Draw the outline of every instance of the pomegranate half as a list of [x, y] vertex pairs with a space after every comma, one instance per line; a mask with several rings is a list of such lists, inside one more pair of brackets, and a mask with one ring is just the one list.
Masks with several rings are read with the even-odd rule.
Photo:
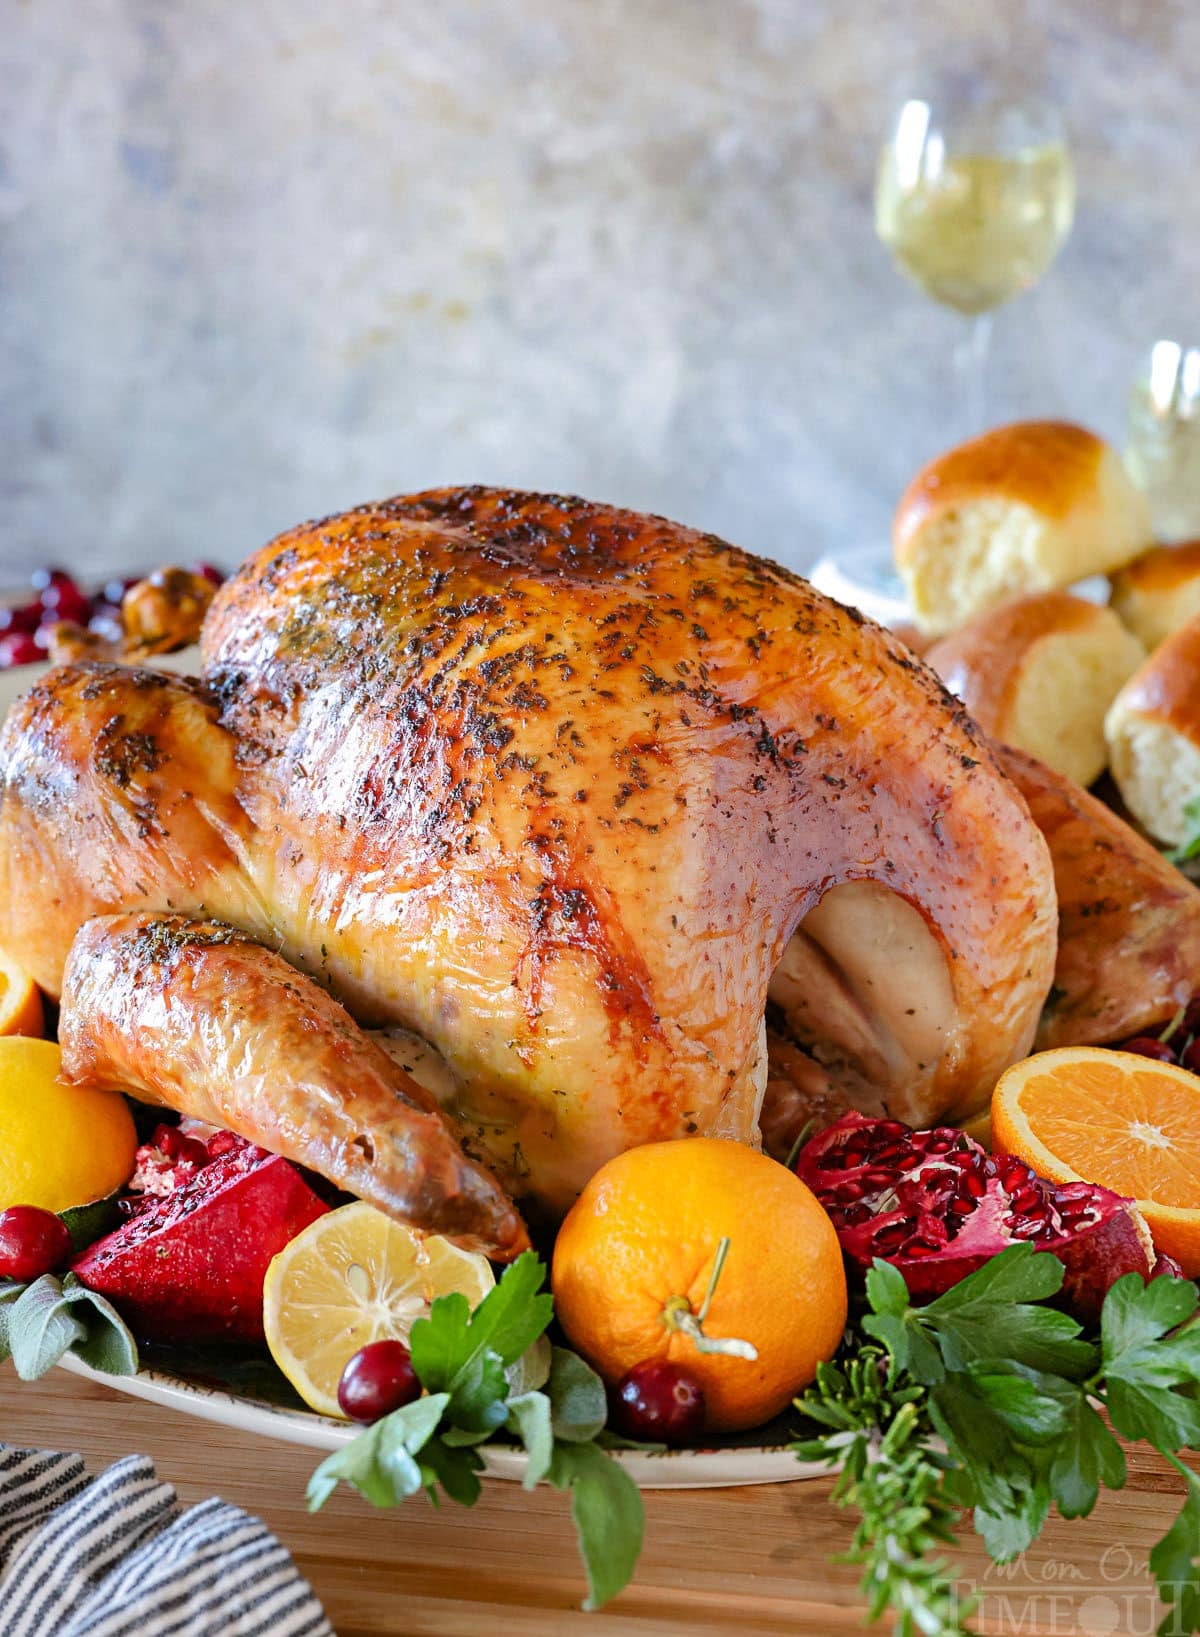
[[1009, 1245], [1023, 1240], [1057, 1256], [1066, 1269], [1061, 1300], [1080, 1320], [1095, 1321], [1111, 1283], [1130, 1271], [1148, 1278], [1158, 1271], [1150, 1230], [1133, 1203], [1102, 1187], [1084, 1182], [1058, 1185], [1041, 1178], [1018, 1158], [992, 1155], [956, 1127], [915, 1131], [898, 1121], [849, 1113], [803, 1145], [793, 1167], [829, 1212], [849, 1265], [863, 1274], [879, 1256], [900, 1270], [914, 1299], [933, 1299]]

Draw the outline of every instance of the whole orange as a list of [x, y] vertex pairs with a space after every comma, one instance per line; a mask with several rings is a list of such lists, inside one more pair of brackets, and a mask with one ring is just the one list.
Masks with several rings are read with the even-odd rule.
[[[553, 1258], [552, 1279], [556, 1313], [570, 1341], [611, 1384], [642, 1361], [665, 1358], [689, 1369], [704, 1390], [709, 1428], [730, 1431], [757, 1426], [778, 1413], [814, 1378], [817, 1365], [835, 1352], [846, 1324], [847, 1294], [842, 1254], [830, 1219], [805, 1184], [783, 1165], [741, 1144], [721, 1139], [699, 1138], [636, 1147], [612, 1159], [592, 1178], [560, 1229]], [[757, 1349], [757, 1360], [700, 1352], [691, 1336], [672, 1325], [672, 1314], [701, 1312], [721, 1239], [731, 1242], [702, 1330], [710, 1338], [739, 1338]]]

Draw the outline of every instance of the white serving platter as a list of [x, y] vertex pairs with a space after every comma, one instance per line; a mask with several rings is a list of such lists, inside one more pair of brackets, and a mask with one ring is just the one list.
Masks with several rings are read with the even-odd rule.
[[[204, 1375], [177, 1373], [159, 1366], [141, 1368], [135, 1377], [106, 1376], [68, 1354], [61, 1363], [65, 1370], [128, 1396], [251, 1435], [264, 1436], [320, 1451], [334, 1450], [354, 1438], [360, 1428], [267, 1397], [221, 1378], [222, 1365], [214, 1361]], [[614, 1453], [641, 1488], [678, 1489], [729, 1487], [805, 1480], [829, 1474], [826, 1467], [798, 1461], [784, 1443], [731, 1443], [723, 1447], [655, 1452], [621, 1450]], [[487, 1477], [520, 1482], [524, 1475], [526, 1459], [523, 1450], [493, 1446], [483, 1449]], [[786, 1438], [786, 1426], [779, 1426], [778, 1438]]]

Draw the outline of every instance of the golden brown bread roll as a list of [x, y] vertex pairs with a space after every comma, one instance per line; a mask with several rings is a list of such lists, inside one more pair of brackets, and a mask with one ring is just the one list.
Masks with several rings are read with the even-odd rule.
[[1112, 576], [1112, 604], [1128, 627], [1133, 630], [1148, 651], [1152, 651], [1174, 631], [1200, 612], [1200, 540], [1178, 545], [1155, 547]]
[[1192, 828], [1184, 808], [1200, 795], [1200, 618], [1199, 614], [1165, 640], [1125, 684], [1110, 708], [1105, 726], [1113, 775], [1128, 809], [1156, 841], [1175, 846], [1186, 840]]
[[1119, 690], [1145, 657], [1143, 647], [1112, 611], [1060, 590], [1015, 599], [993, 609], [927, 650], [925, 659], [990, 735], [1030, 754], [1085, 787], [1098, 778], [1109, 760], [1104, 733], [1105, 714]]
[[1119, 457], [1100, 438], [1078, 426], [1055, 422], [1023, 422], [993, 430], [942, 455], [920, 471], [902, 495], [892, 526], [896, 566], [907, 587], [916, 623], [932, 635], [944, 634], [1012, 595], [1066, 586], [1095, 573], [1106, 573], [1131, 561], [1151, 544], [1149, 512], [1144, 496], [1132, 484]]

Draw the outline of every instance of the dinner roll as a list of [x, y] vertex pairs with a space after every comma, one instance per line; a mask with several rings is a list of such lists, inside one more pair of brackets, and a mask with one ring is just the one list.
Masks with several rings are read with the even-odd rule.
[[1186, 805], [1200, 796], [1200, 618], [1199, 614], [1165, 640], [1126, 683], [1111, 706], [1106, 723], [1111, 769], [1126, 806], [1147, 832], [1161, 843], [1178, 846], [1191, 831], [1185, 812]]
[[1162, 546], [1152, 549], [1112, 577], [1112, 603], [1127, 626], [1135, 632], [1149, 652], [1200, 611], [1200, 544], [1200, 540], [1170, 547]]
[[1130, 480], [1119, 457], [1102, 440], [1078, 426], [1054, 422], [1025, 422], [995, 429], [942, 455], [919, 472], [901, 497], [892, 526], [896, 566], [908, 589], [914, 618], [921, 629], [940, 636], [1013, 594], [1056, 588], [1123, 566], [1146, 549], [1152, 540], [1147, 502]]
[[929, 649], [924, 657], [989, 735], [1025, 751], [1085, 787], [1097, 779], [1109, 761], [1104, 732], [1105, 715], [1116, 694], [1146, 656], [1142, 647], [1113, 611], [1060, 590], [1017, 598], [991, 610]]

